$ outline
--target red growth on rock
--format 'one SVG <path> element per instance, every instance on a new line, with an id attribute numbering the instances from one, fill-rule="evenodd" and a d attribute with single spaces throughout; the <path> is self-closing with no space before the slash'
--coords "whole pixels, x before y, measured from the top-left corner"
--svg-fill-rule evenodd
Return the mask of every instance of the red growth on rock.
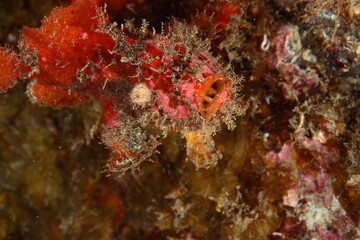
<path id="1" fill-rule="evenodd" d="M 17 56 L 9 51 L 1 47 L 0 48 L 0 93 L 5 92 L 15 84 L 15 80 L 19 77 L 19 70 L 17 66 Z"/>

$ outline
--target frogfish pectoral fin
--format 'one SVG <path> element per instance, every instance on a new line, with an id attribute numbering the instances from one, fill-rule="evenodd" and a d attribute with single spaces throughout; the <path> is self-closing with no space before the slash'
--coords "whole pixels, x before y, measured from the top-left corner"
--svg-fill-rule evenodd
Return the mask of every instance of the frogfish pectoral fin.
<path id="1" fill-rule="evenodd" d="M 157 140 L 157 136 L 149 134 L 134 124 L 134 120 L 130 118 L 130 119 L 118 123 L 114 126 L 110 128 L 106 126 L 103 130 L 102 137 L 102 142 L 108 146 L 112 150 L 113 154 L 112 158 L 108 162 L 105 167 L 106 168 L 105 172 L 107 172 L 109 176 L 113 174 L 118 174 L 122 175 L 128 170 L 134 168 L 139 168 L 139 165 L 144 161 L 149 159 L 153 153 L 158 153 L 156 147 L 161 144 Z"/>

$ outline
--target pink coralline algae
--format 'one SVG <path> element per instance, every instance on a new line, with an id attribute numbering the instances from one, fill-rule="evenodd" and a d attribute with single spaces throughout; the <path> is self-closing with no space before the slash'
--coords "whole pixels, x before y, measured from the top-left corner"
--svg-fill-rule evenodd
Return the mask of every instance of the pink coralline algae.
<path id="1" fill-rule="evenodd" d="M 339 153 L 335 152 L 324 144 L 320 143 L 317 139 L 309 139 L 305 137 L 294 144 L 290 142 L 285 143 L 279 153 L 269 152 L 265 157 L 266 161 L 274 167 L 280 167 L 285 169 L 290 172 L 292 176 L 292 180 L 289 184 L 289 188 L 283 197 L 283 205 L 288 209 L 282 226 L 276 230 L 276 234 L 285 237 L 296 237 L 307 235 L 311 236 L 311 239 L 346 239 L 344 235 L 348 229 L 354 227 L 354 223 L 344 210 L 334 192 L 332 185 L 333 179 L 329 172 L 330 165 L 339 160 Z M 310 160 L 315 166 L 310 168 Z"/>
<path id="2" fill-rule="evenodd" d="M 212 167 L 222 155 L 213 142 L 212 137 L 223 121 L 232 127 L 234 118 L 242 113 L 244 109 L 238 99 L 238 94 L 240 78 L 234 75 L 231 70 L 220 65 L 210 52 L 210 41 L 196 36 L 200 34 L 198 29 L 176 20 L 163 27 L 161 34 L 149 29 L 146 21 L 137 29 L 130 20 L 119 26 L 109 21 L 102 1 L 88 0 L 77 0 L 67 7 L 54 9 L 50 16 L 44 20 L 40 28 L 23 28 L 19 47 L 22 53 L 18 55 L 1 48 L 0 68 L 2 72 L 0 91 L 4 92 L 14 85 L 16 79 L 32 78 L 32 82 L 28 86 L 27 93 L 32 101 L 57 108 L 74 106 L 95 99 L 101 103 L 103 111 L 103 120 L 102 140 L 114 153 L 107 166 L 109 173 L 123 173 L 128 169 L 137 166 L 152 155 L 159 143 L 157 135 L 148 133 L 143 129 L 147 125 L 154 126 L 165 134 L 169 131 L 178 131 L 187 139 L 188 158 L 195 163 L 197 167 Z M 223 3 L 222 11 L 214 18 L 219 30 L 226 26 L 229 16 L 238 13 L 238 9 L 233 4 L 227 8 Z M 109 1 L 110 13 L 113 9 L 114 2 Z"/>
<path id="3" fill-rule="evenodd" d="M 277 69 L 281 75 L 282 79 L 276 79 L 276 81 L 281 83 L 285 96 L 290 99 L 294 99 L 305 98 L 312 94 L 312 93 L 320 84 L 316 70 L 316 68 L 311 68 L 307 66 L 306 68 L 301 68 L 300 65 L 304 63 L 312 63 L 316 61 L 316 59 L 309 50 L 303 49 L 297 26 L 280 26 L 276 33 L 268 40 L 266 35 L 265 35 L 262 46 L 262 50 L 265 51 L 264 56 L 269 65 L 269 69 Z M 275 81 L 273 79 L 269 81 Z"/>

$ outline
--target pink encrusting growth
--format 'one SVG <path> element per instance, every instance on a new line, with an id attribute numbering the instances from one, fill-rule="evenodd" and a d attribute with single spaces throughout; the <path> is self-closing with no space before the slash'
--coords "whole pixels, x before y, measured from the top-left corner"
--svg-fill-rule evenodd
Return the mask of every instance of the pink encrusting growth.
<path id="1" fill-rule="evenodd" d="M 237 78 L 228 70 L 219 65 L 208 49 L 210 44 L 204 39 L 196 37 L 198 30 L 181 22 L 175 21 L 164 28 L 160 35 L 148 30 L 146 21 L 139 29 L 135 27 L 131 21 L 127 21 L 121 28 L 110 22 L 103 6 L 106 2 L 109 11 L 114 11 L 124 6 L 127 1 L 77 0 L 67 7 L 54 9 L 50 16 L 44 19 L 40 28 L 23 28 L 19 47 L 22 53 L 19 57 L 6 49 L 0 48 L 0 91 L 5 91 L 14 85 L 15 80 L 30 78 L 34 80 L 28 85 L 28 94 L 33 101 L 54 107 L 72 107 L 93 99 L 98 100 L 103 108 L 103 121 L 102 140 L 115 153 L 108 165 L 110 172 L 123 172 L 132 167 L 137 166 L 144 160 L 150 157 L 159 143 L 155 137 L 141 129 L 147 123 L 165 132 L 169 130 L 181 131 L 185 136 L 189 132 L 207 129 L 204 135 L 211 136 L 221 123 L 216 114 L 221 114 L 222 118 L 231 121 L 244 110 L 235 105 Z M 189 141 L 188 148 L 197 156 L 206 154 L 206 149 L 214 153 L 214 144 L 201 144 L 207 147 L 202 150 L 202 154 L 195 154 L 198 143 Z M 218 26 L 224 27 L 230 15 L 237 13 L 232 5 L 227 16 L 222 13 Z M 211 138 L 196 137 L 197 141 L 213 142 Z M 195 162 L 197 157 L 188 157 Z M 214 157 L 210 162 L 216 162 Z M 203 162 L 205 157 L 200 157 Z"/>
<path id="2" fill-rule="evenodd" d="M 282 225 L 276 232 L 286 236 L 292 233 L 294 227 L 299 228 L 295 234 L 299 236 L 306 233 L 311 234 L 312 239 L 345 239 L 344 234 L 349 226 L 354 226 L 354 222 L 349 217 L 344 209 L 341 205 L 333 187 L 334 178 L 330 173 L 330 165 L 340 159 L 339 153 L 324 144 L 320 143 L 317 139 L 304 137 L 296 142 L 289 141 L 283 144 L 281 151 L 277 153 L 271 151 L 264 157 L 269 166 L 283 169 L 290 172 L 292 176 L 289 184 L 289 188 L 284 194 L 282 200 L 282 204 L 288 208 Z M 315 170 L 309 166 L 313 164 L 319 169 Z M 290 219 L 296 220 L 296 224 L 288 222 Z"/>
<path id="3" fill-rule="evenodd" d="M 302 62 L 308 62 L 313 63 L 316 59 L 309 50 L 303 52 L 303 50 L 298 27 L 284 25 L 279 27 L 278 31 L 268 40 L 264 37 L 263 46 L 263 55 L 269 69 L 276 70 L 280 73 L 281 78 L 269 78 L 269 81 L 280 83 L 286 98 L 291 99 L 299 99 L 308 97 L 315 91 L 313 90 L 320 86 L 320 82 L 318 74 L 315 70 L 311 68 L 303 69 L 299 63 Z M 269 44 L 269 49 L 266 49 L 266 44 Z"/>

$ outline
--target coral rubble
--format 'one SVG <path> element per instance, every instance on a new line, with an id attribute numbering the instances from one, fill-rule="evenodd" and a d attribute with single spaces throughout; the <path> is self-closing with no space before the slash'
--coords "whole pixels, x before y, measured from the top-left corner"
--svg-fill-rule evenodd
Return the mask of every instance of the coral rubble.
<path id="1" fill-rule="evenodd" d="M 215 0 L 178 1 L 150 0 L 102 1 L 82 0 L 50 2 L 20 0 L 1 5 L 1 41 L 7 46 L 0 51 L 0 121 L 0 239 L 225 239 L 360 239 L 360 234 L 360 78 L 360 4 L 354 1 Z M 25 94 L 26 88 L 31 99 L 60 109 L 30 103 Z M 24 25 L 20 45 L 17 45 L 19 24 Z M 82 6 L 83 12 L 76 9 L 84 2 L 99 4 Z M 187 78 L 203 78 L 198 85 Z M 107 162 L 112 154 L 122 159 Z M 98 138 L 109 147 L 109 151 L 99 144 Z M 126 117 L 119 121 L 119 108 Z M 241 87 L 235 83 L 237 79 L 243 79 Z M 16 78 L 32 82 L 22 81 L 15 86 Z M 40 24 L 41 15 L 49 16 Z M 29 22 L 19 23 L 21 16 Z M 92 80 L 100 86 L 86 84 Z M 56 21 L 68 24 L 66 29 Z M 139 75 L 147 80 L 137 82 Z M 51 7 L 60 6 L 51 13 Z M 163 132 L 168 136 L 156 137 Z M 105 176 L 110 173 L 125 173 Z"/>

